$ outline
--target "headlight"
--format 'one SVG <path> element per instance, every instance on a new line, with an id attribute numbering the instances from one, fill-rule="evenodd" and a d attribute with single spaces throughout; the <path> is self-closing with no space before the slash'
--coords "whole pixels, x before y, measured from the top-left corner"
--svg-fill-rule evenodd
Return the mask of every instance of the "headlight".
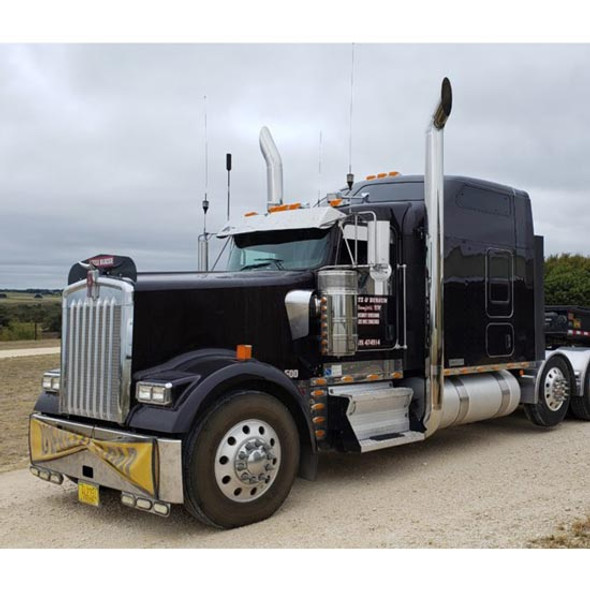
<path id="1" fill-rule="evenodd" d="M 172 388 L 172 383 L 166 383 L 164 384 L 160 383 L 138 382 L 136 386 L 136 399 L 140 402 L 161 405 L 170 405 L 172 400 L 171 392 Z"/>
<path id="2" fill-rule="evenodd" d="M 44 374 L 42 380 L 42 387 L 45 392 L 50 393 L 59 393 L 60 385 L 60 370 L 52 370 Z"/>

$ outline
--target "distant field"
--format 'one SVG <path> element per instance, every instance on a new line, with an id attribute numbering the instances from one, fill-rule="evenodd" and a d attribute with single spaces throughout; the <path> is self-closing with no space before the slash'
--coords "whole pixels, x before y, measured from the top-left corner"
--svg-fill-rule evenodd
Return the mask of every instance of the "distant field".
<path id="1" fill-rule="evenodd" d="M 23 304 L 42 304 L 56 302 L 61 302 L 61 295 L 42 295 L 42 298 L 35 298 L 35 295 L 31 293 L 13 292 L 7 291 L 9 292 L 0 292 L 0 305 Z M 6 295 L 6 297 L 2 297 L 2 295 Z"/>

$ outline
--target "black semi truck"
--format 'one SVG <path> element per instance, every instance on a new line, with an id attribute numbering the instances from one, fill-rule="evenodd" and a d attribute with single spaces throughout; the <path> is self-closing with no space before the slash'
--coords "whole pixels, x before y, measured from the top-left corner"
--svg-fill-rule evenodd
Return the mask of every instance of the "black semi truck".
<path id="1" fill-rule="evenodd" d="M 558 425 L 569 412 L 581 420 L 590 420 L 590 349 L 545 345 L 545 325 L 554 317 L 545 315 L 543 296 L 543 238 L 535 235 L 528 193 L 474 178 L 443 176 L 443 131 L 451 110 L 451 86 L 445 78 L 439 102 L 427 128 L 426 170 L 424 176 L 382 175 L 359 182 L 315 207 L 282 203 L 281 160 L 268 132 L 261 133 L 261 146 L 267 165 L 269 191 L 267 211 L 230 222 L 216 235 L 230 244 L 227 271 L 138 273 L 130 257 L 99 255 L 73 265 L 64 294 L 61 368 L 43 376 L 43 389 L 30 420 L 31 472 L 38 477 L 61 485 L 65 476 L 77 482 L 80 501 L 98 506 L 101 486 L 120 491 L 123 504 L 166 517 L 176 503 L 207 524 L 230 529 L 272 516 L 286 498 L 296 476 L 315 478 L 318 454 L 325 451 L 366 452 L 423 441 L 445 427 L 508 415 L 522 405 L 528 418 L 543 428 Z"/>

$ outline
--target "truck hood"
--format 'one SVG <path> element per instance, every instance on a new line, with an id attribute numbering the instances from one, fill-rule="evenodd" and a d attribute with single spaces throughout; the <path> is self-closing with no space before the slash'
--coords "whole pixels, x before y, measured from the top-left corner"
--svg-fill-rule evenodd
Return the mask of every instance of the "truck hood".
<path id="1" fill-rule="evenodd" d="M 137 278 L 134 297 L 133 353 L 133 372 L 144 370 L 184 353 L 209 348 L 222 348 L 234 350 L 238 344 L 252 344 L 254 358 L 284 369 L 297 367 L 298 363 L 285 304 L 285 296 L 292 290 L 314 290 L 316 281 L 312 271 L 265 271 L 198 273 L 140 273 Z"/>

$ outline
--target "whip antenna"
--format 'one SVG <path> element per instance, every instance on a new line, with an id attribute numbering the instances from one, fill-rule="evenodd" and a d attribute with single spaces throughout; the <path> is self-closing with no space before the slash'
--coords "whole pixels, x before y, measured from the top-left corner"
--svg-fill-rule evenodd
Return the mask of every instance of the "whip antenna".
<path id="1" fill-rule="evenodd" d="M 350 89 L 350 102 L 349 125 L 349 170 L 347 176 L 347 184 L 350 191 L 354 182 L 354 176 L 352 172 L 352 132 L 353 110 L 353 101 L 354 79 L 355 51 L 355 44 L 352 42 L 351 53 L 351 66 Z"/>
<path id="2" fill-rule="evenodd" d="M 321 185 L 322 165 L 322 133 L 320 130 L 319 137 L 319 142 L 318 165 L 318 188 L 317 207 L 320 203 Z"/>
<path id="3" fill-rule="evenodd" d="M 202 206 L 204 214 L 203 221 L 203 233 L 198 236 L 198 263 L 200 271 L 208 271 L 208 265 L 209 235 L 207 232 L 206 220 L 209 207 L 208 192 L 208 144 L 207 121 L 207 98 L 205 94 L 203 98 L 204 102 L 204 115 L 205 149 L 205 190 L 204 199 L 202 202 Z"/>

